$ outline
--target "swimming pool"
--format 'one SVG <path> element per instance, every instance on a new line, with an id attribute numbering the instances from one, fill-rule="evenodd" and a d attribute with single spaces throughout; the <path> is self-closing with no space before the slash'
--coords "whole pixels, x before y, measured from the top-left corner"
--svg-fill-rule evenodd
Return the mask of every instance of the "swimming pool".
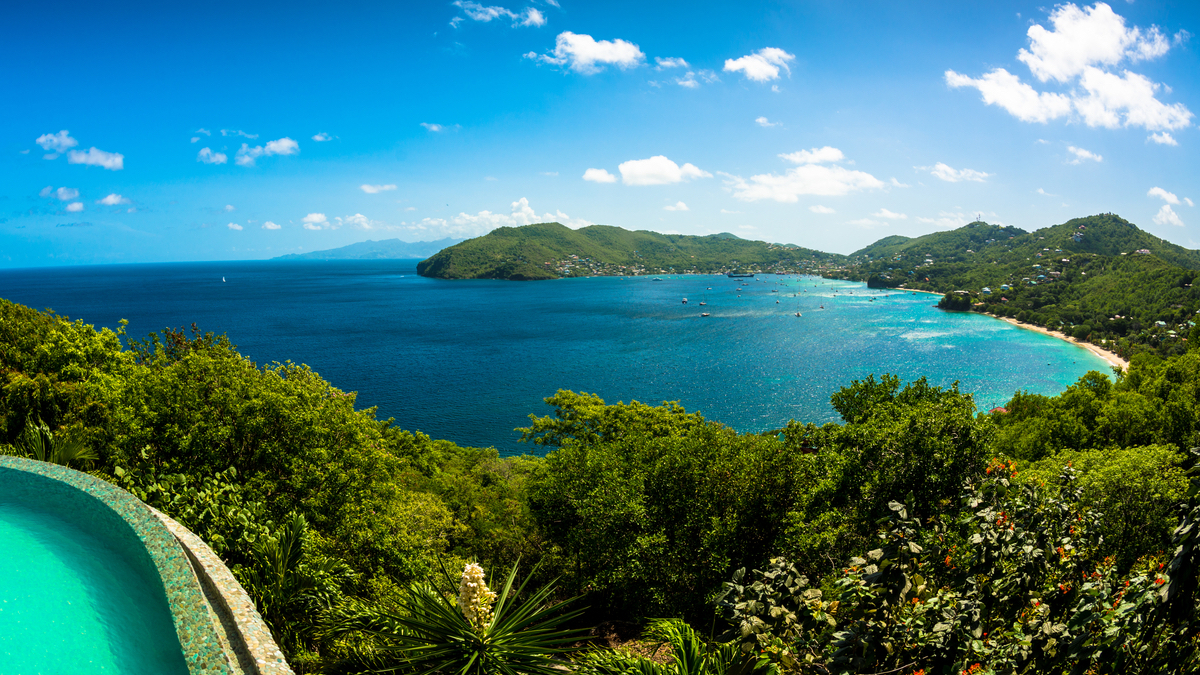
<path id="1" fill-rule="evenodd" d="M 214 633 L 197 581 L 175 539 L 142 503 L 115 486 L 67 468 L 11 457 L 0 457 L 0 673 L 90 673 L 177 675 L 231 673 L 230 665 Z"/>

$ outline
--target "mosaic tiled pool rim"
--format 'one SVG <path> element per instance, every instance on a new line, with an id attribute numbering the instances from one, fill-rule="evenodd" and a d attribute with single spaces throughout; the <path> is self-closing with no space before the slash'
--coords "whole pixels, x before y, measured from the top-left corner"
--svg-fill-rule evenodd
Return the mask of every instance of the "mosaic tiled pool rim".
<path id="1" fill-rule="evenodd" d="M 189 672 L 193 675 L 233 675 L 234 670 L 213 626 L 213 620 L 196 575 L 183 549 L 164 523 L 140 500 L 115 485 L 69 468 L 20 457 L 0 456 L 0 483 L 11 489 L 35 489 L 40 503 L 57 503 L 59 508 L 89 508 L 89 513 L 109 527 L 120 527 L 118 517 L 142 543 L 150 561 L 157 570 Z"/>

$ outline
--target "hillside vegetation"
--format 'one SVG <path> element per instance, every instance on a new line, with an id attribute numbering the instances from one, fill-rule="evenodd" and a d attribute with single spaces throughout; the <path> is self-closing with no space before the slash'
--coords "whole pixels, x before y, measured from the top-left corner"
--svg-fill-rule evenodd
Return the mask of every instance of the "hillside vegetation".
<path id="1" fill-rule="evenodd" d="M 1200 308 L 1200 289 L 1192 287 L 1200 272 L 1200 254 L 1157 238 L 1116 215 L 1104 214 L 1070 221 L 1033 232 L 976 222 L 952 231 L 935 233 L 916 238 L 889 237 L 852 254 L 849 266 L 831 275 L 863 280 L 873 287 L 902 287 L 959 295 L 944 301 L 942 307 L 980 311 L 1047 327 L 1094 343 L 1126 357 L 1147 350 L 1163 354 L 1181 354 Z"/>
<path id="2" fill-rule="evenodd" d="M 485 235 L 445 249 L 418 265 L 418 272 L 425 276 L 447 279 L 490 279 L 535 280 L 576 276 L 687 273 L 719 273 L 733 271 L 818 271 L 836 266 L 845 260 L 844 256 L 793 246 L 745 240 L 729 234 L 701 236 L 660 234 L 647 231 L 629 231 L 618 227 L 595 225 L 573 230 L 557 223 L 543 223 L 518 227 L 501 227 Z"/>

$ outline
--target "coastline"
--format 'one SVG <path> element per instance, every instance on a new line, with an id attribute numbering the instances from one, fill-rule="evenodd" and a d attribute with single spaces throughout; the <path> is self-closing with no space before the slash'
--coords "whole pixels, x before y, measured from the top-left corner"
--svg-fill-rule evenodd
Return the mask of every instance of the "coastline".
<path id="1" fill-rule="evenodd" d="M 1128 370 L 1129 361 L 1120 357 L 1116 354 L 1091 343 L 1078 340 L 1058 331 L 1053 331 L 1043 327 L 1021 322 L 1013 318 L 996 316 L 985 312 L 980 313 L 1008 323 L 1014 326 L 1059 339 L 1085 349 L 1104 360 L 1114 367 L 1118 367 L 1122 370 Z M 941 296 L 945 294 L 932 291 L 927 291 L 916 289 L 899 289 L 913 292 L 926 293 Z"/>
<path id="2" fill-rule="evenodd" d="M 1118 367 L 1123 370 L 1128 370 L 1129 362 L 1112 352 L 1091 343 L 1080 341 L 1065 334 L 1057 331 L 1052 331 L 1043 327 L 1021 322 L 1009 317 L 999 317 L 988 314 L 986 315 L 1006 322 L 1017 327 L 1054 337 L 1085 349 L 1108 362 L 1111 366 Z"/>

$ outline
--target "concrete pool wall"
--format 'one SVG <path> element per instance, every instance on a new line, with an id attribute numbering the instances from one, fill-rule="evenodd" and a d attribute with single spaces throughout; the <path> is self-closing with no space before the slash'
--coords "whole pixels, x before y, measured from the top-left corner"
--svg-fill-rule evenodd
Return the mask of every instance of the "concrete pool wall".
<path id="1" fill-rule="evenodd" d="M 87 529 L 99 538 L 133 544 L 122 548 L 131 551 L 128 562 L 150 583 L 160 583 L 190 675 L 288 675 L 292 672 L 245 592 L 216 555 L 191 532 L 115 485 L 69 468 L 19 457 L 0 456 L 0 491 L 3 497 L 45 509 L 68 521 L 86 524 Z"/>

